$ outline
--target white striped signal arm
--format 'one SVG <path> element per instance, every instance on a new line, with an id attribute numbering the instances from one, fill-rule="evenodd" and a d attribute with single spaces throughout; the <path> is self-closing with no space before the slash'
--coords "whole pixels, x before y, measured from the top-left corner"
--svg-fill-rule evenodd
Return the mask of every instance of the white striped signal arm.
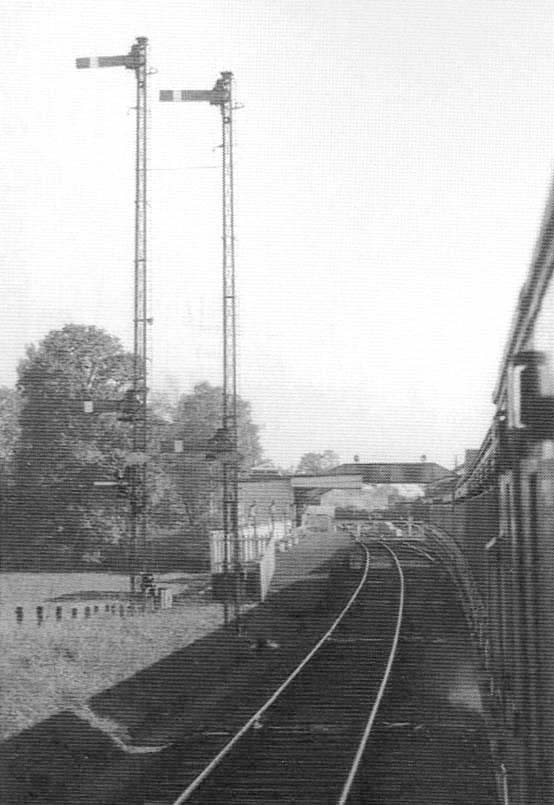
<path id="1" fill-rule="evenodd" d="M 212 90 L 160 90 L 159 101 L 180 102 L 206 101 L 212 104 L 224 104 L 229 98 L 229 93 L 216 85 Z"/>
<path id="2" fill-rule="evenodd" d="M 115 66 L 122 66 L 126 67 L 130 66 L 131 54 L 123 55 L 105 57 L 94 57 L 76 58 L 76 65 L 77 69 L 90 68 L 108 67 Z"/>

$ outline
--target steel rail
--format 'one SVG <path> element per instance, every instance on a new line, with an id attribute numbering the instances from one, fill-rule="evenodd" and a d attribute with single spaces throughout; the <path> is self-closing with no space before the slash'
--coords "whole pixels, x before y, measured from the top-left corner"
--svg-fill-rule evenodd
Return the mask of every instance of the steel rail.
<path id="1" fill-rule="evenodd" d="M 391 649 L 383 677 L 374 703 L 355 756 L 351 769 L 340 796 L 337 805 L 345 805 L 349 796 L 374 723 L 390 674 L 397 650 L 401 628 L 403 614 L 405 594 L 405 583 L 403 570 L 395 553 L 388 545 L 380 541 L 379 544 L 389 552 L 395 563 L 400 578 L 400 595 L 395 632 Z"/>
<path id="2" fill-rule="evenodd" d="M 260 709 L 256 711 L 232 738 L 178 797 L 171 805 L 181 805 L 189 799 L 192 795 L 210 775 L 242 737 L 247 733 L 249 729 L 259 722 L 260 717 L 265 713 L 303 669 L 329 638 L 350 609 L 366 582 L 369 570 L 370 553 L 364 544 L 359 543 L 366 553 L 366 559 L 363 576 L 357 587 L 344 608 L 327 631 L 296 668 L 276 690 Z"/>
<path id="3" fill-rule="evenodd" d="M 426 558 L 433 563 L 437 562 L 437 558 L 423 548 L 419 546 L 414 545 L 407 542 L 399 543 L 399 548 L 410 550 L 417 554 Z"/>

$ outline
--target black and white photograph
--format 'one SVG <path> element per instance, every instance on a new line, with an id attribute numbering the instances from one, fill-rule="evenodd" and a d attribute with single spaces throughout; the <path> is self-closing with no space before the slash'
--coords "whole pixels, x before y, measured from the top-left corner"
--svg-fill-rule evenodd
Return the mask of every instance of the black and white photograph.
<path id="1" fill-rule="evenodd" d="M 538 0 L 1 0 L 0 99 L 0 805 L 554 805 L 554 3 Z"/>

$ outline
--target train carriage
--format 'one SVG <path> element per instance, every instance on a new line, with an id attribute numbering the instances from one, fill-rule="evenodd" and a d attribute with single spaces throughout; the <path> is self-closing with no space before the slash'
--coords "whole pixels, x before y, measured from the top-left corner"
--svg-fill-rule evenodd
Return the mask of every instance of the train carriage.
<path id="1" fill-rule="evenodd" d="M 484 605 L 484 660 L 489 673 L 497 763 L 503 774 L 502 790 L 505 803 L 512 805 L 547 805 L 554 802 L 554 765 L 551 761 L 554 743 L 554 279 L 554 195 L 550 197 L 527 280 L 521 292 L 505 351 L 494 396 L 495 418 L 478 454 L 450 494 L 428 500 L 423 516 L 449 536 L 463 554 L 471 579 Z"/>

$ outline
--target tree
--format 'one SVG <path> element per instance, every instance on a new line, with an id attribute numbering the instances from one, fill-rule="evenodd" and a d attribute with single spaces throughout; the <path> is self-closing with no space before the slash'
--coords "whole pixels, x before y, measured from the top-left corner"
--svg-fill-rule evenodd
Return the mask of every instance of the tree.
<path id="1" fill-rule="evenodd" d="M 304 474 L 313 474 L 322 473 L 336 466 L 340 463 L 340 458 L 333 450 L 326 450 L 322 453 L 309 452 L 303 455 L 300 460 L 296 472 Z"/>
<path id="2" fill-rule="evenodd" d="M 150 549 L 154 564 L 180 564 L 190 570 L 205 568 L 209 560 L 208 531 L 221 526 L 221 463 L 205 459 L 207 443 L 222 425 L 222 389 L 205 382 L 196 385 L 191 392 L 179 395 L 156 392 L 150 396 L 150 448 L 149 477 L 150 511 L 149 532 L 152 538 Z M 252 422 L 250 404 L 239 398 L 237 402 L 239 450 L 243 458 L 241 466 L 247 469 L 260 461 L 261 453 L 257 426 Z M 181 440 L 186 444 L 184 453 L 160 452 L 160 444 Z"/>
<path id="3" fill-rule="evenodd" d="M 16 390 L 5 387 L 0 387 L 0 543 L 0 563 L 5 566 L 8 558 L 13 551 L 16 542 L 11 521 L 14 507 L 14 473 L 15 455 L 20 434 L 19 421 L 19 413 L 21 405 L 21 398 Z"/>
<path id="4" fill-rule="evenodd" d="M 132 356 L 124 351 L 118 339 L 95 327 L 70 324 L 59 330 L 52 331 L 36 346 L 29 346 L 18 368 L 18 387 L 22 400 L 20 419 L 21 434 L 16 456 L 16 477 L 19 504 L 18 515 L 23 552 L 30 560 L 42 556 L 47 561 L 63 559 L 69 565 L 79 564 L 87 555 L 92 556 L 105 544 L 119 539 L 120 530 L 114 497 L 95 491 L 94 481 L 111 477 L 129 448 L 129 428 L 119 422 L 115 413 L 88 415 L 83 412 L 82 399 L 119 400 L 130 385 L 132 374 Z"/>
<path id="5" fill-rule="evenodd" d="M 122 535 L 127 534 L 128 501 L 118 501 L 115 490 L 95 489 L 94 480 L 112 480 L 116 470 L 125 466 L 131 446 L 131 427 L 118 419 L 117 413 L 85 414 L 82 404 L 84 399 L 120 401 L 132 383 L 132 356 L 125 352 L 117 339 L 96 327 L 69 325 L 49 333 L 38 345 L 29 347 L 19 367 L 20 431 L 14 462 L 17 493 L 17 553 L 20 565 L 77 567 L 88 561 L 107 561 L 121 555 Z M 218 496 L 212 494 L 217 484 L 217 476 L 203 451 L 174 457 L 159 455 L 160 440 L 178 438 L 187 442 L 206 443 L 221 426 L 222 390 L 203 382 L 176 400 L 154 393 L 149 408 L 148 531 L 154 556 L 154 543 L 159 536 L 181 537 L 183 546 L 194 543 L 182 539 L 185 533 L 202 540 L 203 552 L 207 553 L 206 533 L 210 526 L 210 505 Z M 257 428 L 252 421 L 249 403 L 238 399 L 239 442 L 246 469 L 259 461 L 261 453 Z M 0 440 L 2 429 L 0 394 Z"/>
<path id="6" fill-rule="evenodd" d="M 175 420 L 179 427 L 181 438 L 189 442 L 206 440 L 212 437 L 222 424 L 222 388 L 203 382 L 195 386 L 192 393 L 181 395 L 178 401 Z M 239 452 L 241 456 L 241 470 L 246 471 L 261 461 L 262 453 L 259 437 L 259 428 L 252 420 L 251 404 L 237 396 L 237 423 Z"/>
<path id="7" fill-rule="evenodd" d="M 21 398 L 17 390 L 6 387 L 0 387 L 0 470 L 3 475 L 10 470 L 20 433 L 19 422 L 19 415 L 21 404 Z"/>
<path id="8" fill-rule="evenodd" d="M 205 382 L 196 385 L 190 393 L 181 394 L 174 407 L 171 425 L 167 424 L 169 411 L 167 400 L 156 398 L 156 413 L 166 421 L 165 426 L 160 423 L 160 437 L 167 440 L 180 439 L 188 446 L 182 454 L 161 456 L 156 463 L 158 470 L 161 463 L 164 474 L 159 474 L 155 484 L 160 493 L 154 498 L 152 513 L 159 526 L 163 523 L 170 528 L 180 529 L 184 534 L 188 554 L 202 556 L 207 560 L 208 540 L 207 535 L 210 528 L 220 528 L 221 512 L 221 464 L 217 461 L 206 460 L 206 444 L 222 425 L 222 389 Z M 239 452 L 241 456 L 241 469 L 248 470 L 260 461 L 262 453 L 259 440 L 258 427 L 253 423 L 250 404 L 239 397 L 237 403 Z M 190 450 L 191 445 L 199 446 L 197 450 Z M 166 484 L 169 476 L 171 484 Z"/>

